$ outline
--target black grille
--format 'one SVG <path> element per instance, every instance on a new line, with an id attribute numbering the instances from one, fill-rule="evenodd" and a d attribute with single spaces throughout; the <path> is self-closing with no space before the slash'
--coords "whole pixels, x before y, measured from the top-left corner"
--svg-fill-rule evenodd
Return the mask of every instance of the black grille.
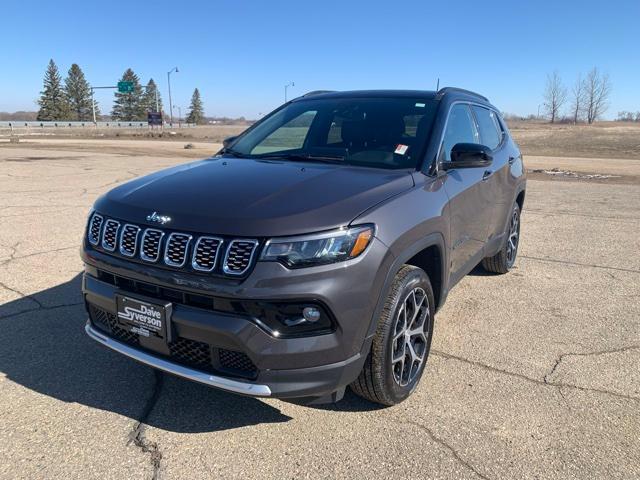
<path id="1" fill-rule="evenodd" d="M 153 262 L 157 261 L 159 257 L 160 249 L 160 244 L 164 233 L 158 230 L 152 229 L 146 229 L 143 235 L 142 241 L 141 258 L 146 261 Z"/>
<path id="2" fill-rule="evenodd" d="M 92 322 L 104 331 L 110 334 L 115 338 L 128 344 L 133 345 L 139 345 L 138 336 L 120 327 L 118 323 L 115 315 L 91 304 L 89 306 L 89 311 Z"/>
<path id="3" fill-rule="evenodd" d="M 101 230 L 103 222 L 103 217 L 98 214 L 94 214 L 91 218 L 89 227 L 88 232 L 88 238 L 89 242 L 93 245 L 98 245 L 100 238 Z"/>
<path id="4" fill-rule="evenodd" d="M 108 219 L 105 223 L 102 241 L 102 247 L 106 250 L 110 251 L 114 251 L 116 247 L 120 223 L 116 220 Z"/>
<path id="5" fill-rule="evenodd" d="M 140 231 L 140 228 L 134 225 L 126 224 L 123 228 L 121 233 L 120 246 L 120 253 L 128 257 L 132 257 L 136 254 L 138 236 Z"/>
<path id="6" fill-rule="evenodd" d="M 222 241 L 221 239 L 212 237 L 200 237 L 197 242 L 194 251 L 192 265 L 194 269 L 202 271 L 212 271 L 215 267 L 220 245 L 221 245 Z"/>
<path id="7" fill-rule="evenodd" d="M 211 349 L 209 345 L 205 343 L 179 337 L 177 340 L 169 344 L 169 348 L 171 353 L 171 357 L 175 360 L 186 365 L 202 370 L 206 370 L 208 371 L 212 369 L 211 358 Z"/>
<path id="8" fill-rule="evenodd" d="M 246 272 L 250 265 L 252 257 L 257 245 L 257 241 L 246 240 L 235 240 L 230 243 L 223 267 L 224 272 L 228 274 L 241 275 Z"/>
<path id="9" fill-rule="evenodd" d="M 220 366 L 224 369 L 228 371 L 228 373 L 246 377 L 254 377 L 257 372 L 257 368 L 251 360 L 245 353 L 223 349 L 218 349 Z"/>
<path id="10" fill-rule="evenodd" d="M 187 250 L 192 237 L 189 235 L 177 233 L 170 234 L 166 244 L 165 255 L 165 264 L 175 267 L 182 267 L 185 263 Z"/>

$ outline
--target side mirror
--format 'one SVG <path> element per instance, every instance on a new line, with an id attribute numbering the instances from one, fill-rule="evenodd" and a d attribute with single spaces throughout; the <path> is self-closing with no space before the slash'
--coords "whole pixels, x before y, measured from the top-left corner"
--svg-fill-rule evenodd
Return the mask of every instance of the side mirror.
<path id="1" fill-rule="evenodd" d="M 235 136 L 228 137 L 223 140 L 223 146 L 224 148 L 228 148 L 238 137 L 237 135 Z"/>
<path id="2" fill-rule="evenodd" d="M 491 164 L 493 159 L 489 147 L 482 145 L 470 143 L 458 143 L 451 149 L 451 161 L 443 163 L 444 170 L 460 168 L 468 168 L 485 167 Z"/>

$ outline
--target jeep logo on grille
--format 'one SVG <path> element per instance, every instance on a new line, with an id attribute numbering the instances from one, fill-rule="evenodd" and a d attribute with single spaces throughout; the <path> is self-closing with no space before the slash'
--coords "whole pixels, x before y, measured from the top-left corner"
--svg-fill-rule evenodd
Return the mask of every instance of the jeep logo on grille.
<path id="1" fill-rule="evenodd" d="M 146 217 L 146 220 L 149 221 L 159 223 L 163 225 L 170 222 L 171 221 L 171 217 L 162 215 L 159 215 L 155 210 L 154 212 Z"/>

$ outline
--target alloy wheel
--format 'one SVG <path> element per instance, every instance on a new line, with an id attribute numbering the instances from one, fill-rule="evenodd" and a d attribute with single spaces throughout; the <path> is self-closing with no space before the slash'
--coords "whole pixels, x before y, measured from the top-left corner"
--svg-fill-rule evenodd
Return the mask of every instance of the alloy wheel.
<path id="1" fill-rule="evenodd" d="M 515 261 L 518 246 L 519 236 L 519 229 L 520 225 L 519 218 L 519 213 L 517 207 L 513 211 L 510 222 L 509 235 L 507 241 L 507 247 L 506 251 L 507 261 L 509 265 L 512 265 Z"/>
<path id="2" fill-rule="evenodd" d="M 391 366 L 394 380 L 399 386 L 404 387 L 411 383 L 418 376 L 426 357 L 427 350 L 428 322 L 430 314 L 428 300 L 425 290 L 417 286 L 406 296 L 398 311 L 394 325 L 391 354 Z"/>

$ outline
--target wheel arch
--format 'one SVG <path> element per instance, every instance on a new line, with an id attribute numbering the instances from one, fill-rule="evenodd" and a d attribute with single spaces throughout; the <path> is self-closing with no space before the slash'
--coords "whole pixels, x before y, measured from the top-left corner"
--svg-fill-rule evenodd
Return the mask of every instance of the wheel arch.
<path id="1" fill-rule="evenodd" d="M 377 321 L 381 313 L 394 278 L 403 265 L 407 264 L 422 268 L 429 277 L 434 293 L 436 311 L 443 305 L 447 294 L 446 284 L 448 279 L 447 256 L 444 238 L 441 233 L 432 233 L 405 249 L 395 259 L 388 271 L 375 308 L 373 314 L 367 334 L 367 338 L 373 337 L 377 327 Z"/>

